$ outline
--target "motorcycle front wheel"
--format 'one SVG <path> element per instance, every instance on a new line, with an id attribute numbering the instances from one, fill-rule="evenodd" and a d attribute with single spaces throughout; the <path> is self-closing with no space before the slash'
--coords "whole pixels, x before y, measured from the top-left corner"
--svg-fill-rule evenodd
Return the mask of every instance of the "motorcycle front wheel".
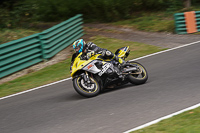
<path id="1" fill-rule="evenodd" d="M 89 77 L 91 82 L 89 83 L 85 82 L 83 78 L 84 77 L 79 76 L 81 77 L 77 77 L 73 79 L 73 84 L 74 88 L 76 91 L 76 92 L 85 97 L 89 97 L 87 98 L 97 96 L 100 92 L 100 87 L 96 79 L 92 77 Z"/>
<path id="2" fill-rule="evenodd" d="M 135 65 L 133 66 L 137 67 L 137 70 L 135 71 L 131 71 L 133 72 L 129 75 L 128 76 L 129 81 L 133 84 L 134 84 L 138 85 L 143 84 L 147 81 L 148 77 L 148 75 L 147 71 L 144 66 L 137 62 L 132 62 L 129 64 Z"/>

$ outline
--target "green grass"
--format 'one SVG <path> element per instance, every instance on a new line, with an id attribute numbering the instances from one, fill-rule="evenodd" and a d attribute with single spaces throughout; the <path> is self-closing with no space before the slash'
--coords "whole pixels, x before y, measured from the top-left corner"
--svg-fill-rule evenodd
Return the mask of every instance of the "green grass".
<path id="1" fill-rule="evenodd" d="M 95 36 L 97 37 L 92 38 L 92 42 L 93 42 L 99 46 L 103 48 L 105 48 L 113 52 L 114 54 L 115 52 L 118 48 L 120 48 L 126 46 L 130 46 L 130 50 L 131 50 L 129 57 L 126 59 L 130 60 L 131 59 L 140 57 L 148 54 L 157 52 L 162 50 L 166 50 L 165 49 L 151 45 L 149 45 L 142 43 L 137 42 L 125 41 L 117 39 L 108 38 L 100 36 Z"/>
<path id="2" fill-rule="evenodd" d="M 136 14 L 133 15 L 136 15 L 131 18 L 132 19 L 118 21 L 111 24 L 124 26 L 132 28 L 139 30 L 151 32 L 169 32 L 173 33 L 174 31 L 174 21 L 173 14 L 171 14 L 164 12 L 140 12 Z"/>
<path id="3" fill-rule="evenodd" d="M 164 120 L 158 123 L 142 129 L 130 133 L 200 133 L 200 108 L 197 108 L 183 113 L 175 116 L 171 118 Z"/>
<path id="4" fill-rule="evenodd" d="M 28 36 L 33 34 L 41 32 L 38 30 L 38 31 L 27 29 L 21 29 L 15 28 L 17 29 L 6 29 L 0 30 L 0 44 L 1 44 L 15 40 Z"/>
<path id="5" fill-rule="evenodd" d="M 51 66 L 49 66 L 39 71 L 28 74 L 25 76 L 16 79 L 12 81 L 7 82 L 0 85 L 0 97 L 6 96 L 15 93 L 19 92 L 36 87 L 50 83 L 56 81 L 70 77 L 69 69 L 70 65 L 70 59 L 66 59 L 66 60 Z M 96 37 L 91 38 L 91 41 L 98 45 L 100 47 L 105 48 L 114 52 L 119 48 L 123 47 L 124 46 L 130 46 L 130 50 L 132 51 L 130 54 L 128 59 L 132 59 L 135 58 L 149 54 L 163 50 L 165 49 L 158 47 L 141 43 L 135 42 L 125 41 L 116 39 L 108 38 L 100 36 L 96 36 Z"/>
<path id="6" fill-rule="evenodd" d="M 68 59 L 66 60 L 61 62 L 47 67 L 43 69 L 36 72 L 31 73 L 16 79 L 12 81 L 7 82 L 0 85 L 0 97 L 1 97 L 15 93 L 19 92 L 36 87 L 46 84 L 63 79 L 69 77 L 70 77 L 69 68 L 70 63 L 70 59 Z"/>

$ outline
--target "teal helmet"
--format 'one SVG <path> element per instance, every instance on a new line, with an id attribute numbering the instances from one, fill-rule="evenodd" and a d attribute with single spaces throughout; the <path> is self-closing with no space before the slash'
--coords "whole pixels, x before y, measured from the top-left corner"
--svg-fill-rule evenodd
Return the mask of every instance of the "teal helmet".
<path id="1" fill-rule="evenodd" d="M 82 39 L 80 39 L 76 41 L 73 43 L 73 48 L 76 52 L 78 54 L 84 51 L 86 47 L 86 44 L 84 40 Z"/>

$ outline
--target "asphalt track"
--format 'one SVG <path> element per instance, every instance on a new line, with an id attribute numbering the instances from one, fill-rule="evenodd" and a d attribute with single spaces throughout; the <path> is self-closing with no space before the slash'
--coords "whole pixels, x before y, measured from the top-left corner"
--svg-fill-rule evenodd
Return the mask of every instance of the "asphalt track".
<path id="1" fill-rule="evenodd" d="M 159 54 L 138 60 L 142 64 L 146 67 L 149 74 L 149 79 L 146 84 L 137 86 L 129 84 L 119 88 L 105 92 L 96 97 L 87 99 L 80 96 L 75 92 L 72 86 L 72 81 L 70 80 L 39 89 L 31 92 L 0 100 L 0 132 L 3 133 L 80 133 L 120 133 L 141 125 L 148 122 L 170 114 L 191 106 L 200 103 L 200 43 L 196 43 L 196 44 Z"/>

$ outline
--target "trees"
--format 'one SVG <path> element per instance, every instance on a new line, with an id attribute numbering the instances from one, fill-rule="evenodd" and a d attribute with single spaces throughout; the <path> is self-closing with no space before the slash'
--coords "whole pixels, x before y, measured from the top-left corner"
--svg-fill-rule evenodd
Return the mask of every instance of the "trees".
<path id="1" fill-rule="evenodd" d="M 183 0 L 183 4 L 185 8 L 189 8 L 191 5 L 191 0 Z"/>
<path id="2" fill-rule="evenodd" d="M 90 20 L 104 21 L 107 22 L 112 21 L 116 21 L 121 19 L 125 19 L 129 18 L 137 13 L 147 11 L 147 12 L 152 11 L 166 11 L 170 13 L 173 13 L 184 8 L 188 11 L 191 10 L 191 4 L 197 6 L 195 5 L 200 5 L 200 0 L 0 0 L 0 27 L 5 27 L 8 25 L 15 25 L 22 24 L 22 22 L 41 21 L 60 21 L 65 20 L 77 14 L 83 14 L 84 18 Z"/>

